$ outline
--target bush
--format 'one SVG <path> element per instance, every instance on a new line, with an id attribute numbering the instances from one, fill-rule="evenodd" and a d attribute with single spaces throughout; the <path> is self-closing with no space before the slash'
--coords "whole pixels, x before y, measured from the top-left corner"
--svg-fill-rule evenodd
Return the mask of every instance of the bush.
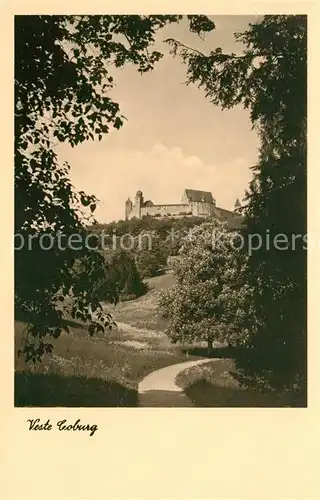
<path id="1" fill-rule="evenodd" d="M 111 284 L 117 291 L 121 299 L 124 299 L 129 296 L 133 299 L 145 293 L 147 289 L 146 285 L 142 280 L 133 257 L 129 252 L 122 250 L 111 253 L 107 258 L 105 273 L 106 277 L 105 281 L 101 282 L 98 286 L 100 290 L 100 300 L 108 300 L 109 293 L 108 290 Z"/>
<path id="2" fill-rule="evenodd" d="M 155 276 L 160 269 L 166 266 L 166 264 L 168 253 L 166 246 L 160 237 L 156 230 L 150 232 L 142 231 L 141 233 L 140 244 L 135 256 L 136 265 L 141 277 L 143 278 Z M 143 233 L 147 233 L 148 237 L 147 239 L 143 237 Z"/>
<path id="3" fill-rule="evenodd" d="M 167 258 L 167 254 L 164 249 L 158 248 L 159 249 L 144 250 L 137 252 L 136 257 L 136 264 L 139 272 L 142 279 L 155 276 L 160 269 L 166 266 Z"/>

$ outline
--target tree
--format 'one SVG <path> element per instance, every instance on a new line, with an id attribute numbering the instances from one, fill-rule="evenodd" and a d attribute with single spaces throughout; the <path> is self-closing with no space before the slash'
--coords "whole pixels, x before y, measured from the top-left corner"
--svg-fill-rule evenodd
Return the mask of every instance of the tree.
<path id="1" fill-rule="evenodd" d="M 15 16 L 15 141 L 14 145 L 15 165 L 15 234 L 19 239 L 15 254 L 15 317 L 23 317 L 29 325 L 30 338 L 26 341 L 23 351 L 28 360 L 39 360 L 45 352 L 51 352 L 53 345 L 44 340 L 48 334 L 58 338 L 64 327 L 60 303 L 64 303 L 65 297 L 72 295 L 71 315 L 85 321 L 92 321 L 91 310 L 100 310 L 101 323 L 88 331 L 110 325 L 110 316 L 102 314 L 95 285 L 104 275 L 104 259 L 100 252 L 89 250 L 83 243 L 86 235 L 85 226 L 92 218 L 97 202 L 96 198 L 83 192 L 77 193 L 70 182 L 69 165 L 60 163 L 54 147 L 60 142 L 67 142 L 73 147 L 86 140 L 100 139 L 113 127 L 118 129 L 124 124 L 119 105 L 107 93 L 114 85 L 111 69 L 132 63 L 142 75 L 153 68 L 163 55 L 152 48 L 156 33 L 167 24 L 180 21 L 183 16 Z M 213 23 L 204 16 L 188 16 L 190 31 L 203 33 L 214 28 Z M 75 281 L 74 262 L 81 260 L 84 268 Z M 77 238 L 77 248 L 69 242 L 75 234 Z M 54 243 L 44 252 L 44 240 Z M 61 234 L 68 243 L 61 244 Z M 117 301 L 117 295 L 112 293 L 112 299 Z M 33 245 L 29 244 L 31 236 Z"/>
<path id="2" fill-rule="evenodd" d="M 109 292 L 109 282 L 116 288 L 116 292 L 120 299 L 124 300 L 125 299 L 135 298 L 146 292 L 146 286 L 143 282 L 135 263 L 134 256 L 127 251 L 123 250 L 118 250 L 110 252 L 106 257 L 105 277 L 98 286 L 99 288 L 99 298 L 103 301 L 108 301 L 110 295 Z"/>
<path id="3" fill-rule="evenodd" d="M 141 277 L 144 278 L 155 276 L 159 270 L 163 269 L 166 265 L 168 254 L 163 242 L 159 236 L 158 232 L 156 230 L 148 231 L 143 230 L 136 239 L 136 245 L 135 260 Z"/>
<path id="4" fill-rule="evenodd" d="M 174 260 L 173 267 L 176 283 L 172 288 L 162 294 L 159 305 L 159 312 L 170 321 L 167 333 L 173 342 L 186 342 L 207 341 L 209 352 L 214 341 L 227 342 L 231 345 L 245 344 L 246 340 L 245 332 L 238 327 L 243 315 L 243 306 L 251 291 L 247 285 L 239 290 L 238 281 L 243 272 L 245 262 L 242 253 L 236 250 L 235 233 L 229 231 L 226 223 L 217 220 L 213 220 L 194 227 L 184 239 L 179 254 Z"/>
<path id="5" fill-rule="evenodd" d="M 285 235 L 286 247 L 272 244 L 270 251 L 265 243 L 249 256 L 246 282 L 254 288 L 253 303 L 248 303 L 247 308 L 254 306 L 255 315 L 249 314 L 244 317 L 244 327 L 250 331 L 251 350 L 248 358 L 239 363 L 246 383 L 259 381 L 269 387 L 299 387 L 305 390 L 306 376 L 306 321 L 307 317 L 306 298 L 306 253 L 303 238 L 306 234 L 306 187 L 307 50 L 307 16 L 271 16 L 267 15 L 250 25 L 248 30 L 234 37 L 246 47 L 242 54 L 225 54 L 219 47 L 206 55 L 187 47 L 175 40 L 169 40 L 174 54 L 179 54 L 187 65 L 188 83 L 193 83 L 203 88 L 210 102 L 225 109 L 240 105 L 249 110 L 253 127 L 257 129 L 261 140 L 260 155 L 257 163 L 253 168 L 253 178 L 246 196 L 244 234 L 248 243 L 245 248 L 247 254 L 250 235 L 258 234 L 264 243 L 269 233 L 271 243 L 279 235 Z"/>

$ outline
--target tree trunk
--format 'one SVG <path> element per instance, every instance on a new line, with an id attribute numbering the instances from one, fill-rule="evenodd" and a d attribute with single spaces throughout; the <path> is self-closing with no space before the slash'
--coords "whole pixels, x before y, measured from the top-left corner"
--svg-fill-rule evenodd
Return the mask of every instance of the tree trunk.
<path id="1" fill-rule="evenodd" d="M 211 355 L 213 347 L 213 340 L 211 339 L 209 339 L 207 340 L 208 344 L 208 355 Z"/>

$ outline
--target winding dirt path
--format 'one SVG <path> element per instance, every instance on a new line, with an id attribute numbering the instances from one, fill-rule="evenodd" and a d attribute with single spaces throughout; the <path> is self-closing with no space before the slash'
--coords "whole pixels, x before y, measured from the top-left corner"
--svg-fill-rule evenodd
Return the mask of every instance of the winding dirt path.
<path id="1" fill-rule="evenodd" d="M 194 366 L 212 361 L 212 358 L 203 358 L 205 359 L 184 362 L 165 367 L 155 371 L 146 376 L 139 384 L 138 389 L 138 406 L 143 407 L 190 407 L 194 406 L 189 398 L 185 394 L 182 388 L 176 385 L 175 381 L 178 374 L 182 371 Z"/>

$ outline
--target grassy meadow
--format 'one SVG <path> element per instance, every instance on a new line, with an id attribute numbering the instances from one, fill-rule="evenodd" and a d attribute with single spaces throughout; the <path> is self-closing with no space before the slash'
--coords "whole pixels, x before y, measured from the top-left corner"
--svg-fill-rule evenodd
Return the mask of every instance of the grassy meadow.
<path id="1" fill-rule="evenodd" d="M 91 338 L 83 325 L 72 322 L 69 334 L 64 334 L 57 340 L 50 340 L 54 345 L 54 353 L 45 357 L 42 363 L 31 367 L 26 364 L 23 359 L 16 356 L 15 377 L 15 406 L 57 406 L 80 407 L 136 406 L 138 383 L 144 376 L 159 368 L 186 360 L 186 353 L 180 348 L 172 345 L 164 333 L 165 321 L 157 317 L 156 308 L 158 295 L 162 289 L 171 286 L 173 279 L 171 273 L 148 279 L 149 290 L 147 294 L 135 300 L 120 303 L 115 306 L 107 306 L 118 326 L 109 333 L 96 335 Z M 15 327 L 16 349 L 18 349 L 25 324 L 16 321 Z"/>
<path id="2" fill-rule="evenodd" d="M 236 373 L 234 359 L 221 357 L 223 358 L 216 358 L 209 362 L 202 365 L 193 367 L 179 373 L 176 379 L 177 385 L 184 389 L 185 394 L 189 397 L 195 406 L 200 407 L 275 407 L 302 407 L 306 406 L 303 397 L 294 395 L 288 392 L 270 393 L 263 393 L 256 391 L 243 388 L 239 383 L 236 376 L 231 375 Z"/>
<path id="3" fill-rule="evenodd" d="M 15 406 L 60 407 L 137 407 L 137 390 L 139 382 L 148 374 L 157 369 L 177 363 L 208 356 L 206 348 L 195 345 L 191 346 L 173 346 L 165 333 L 166 321 L 157 315 L 157 303 L 159 293 L 173 284 L 173 278 L 170 273 L 148 279 L 149 292 L 137 299 L 120 303 L 115 306 L 105 306 L 111 313 L 118 326 L 110 332 L 90 337 L 85 326 L 71 321 L 70 334 L 63 334 L 58 340 L 50 339 L 55 348 L 53 354 L 45 356 L 43 362 L 30 367 L 22 359 L 16 356 L 15 365 Z M 185 370 L 178 375 L 176 382 L 184 391 L 196 407 L 267 407 L 306 406 L 298 401 L 293 401 L 289 394 L 261 394 L 243 389 L 232 375 L 235 371 L 233 353 L 226 348 L 214 349 L 211 362 Z M 23 322 L 16 322 L 15 327 L 16 351 L 19 347 L 24 327 Z"/>

